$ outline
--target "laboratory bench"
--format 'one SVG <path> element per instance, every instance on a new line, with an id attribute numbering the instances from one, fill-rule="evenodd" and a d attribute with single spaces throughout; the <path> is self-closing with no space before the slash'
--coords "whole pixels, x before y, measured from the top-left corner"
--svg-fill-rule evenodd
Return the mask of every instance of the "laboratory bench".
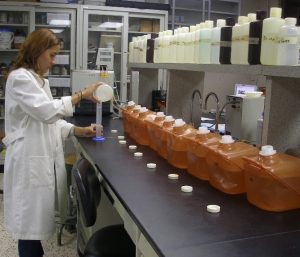
<path id="1" fill-rule="evenodd" d="M 247 202 L 246 195 L 227 195 L 213 188 L 208 182 L 196 179 L 183 170 L 178 169 L 170 165 L 155 152 L 148 147 L 139 145 L 126 134 L 127 145 L 120 144 L 117 135 L 123 135 L 122 119 L 103 118 L 105 142 L 96 142 L 89 138 L 76 138 L 77 149 L 91 160 L 97 168 L 103 180 L 102 182 L 113 200 L 113 204 L 124 221 L 125 228 L 137 246 L 137 256 L 195 257 L 254 257 L 271 257 L 300 256 L 300 210 L 296 210 L 276 213 L 261 210 Z M 89 125 L 93 119 L 76 117 L 74 123 L 82 126 Z M 217 213 L 208 213 L 206 207 L 210 204 L 216 204 L 221 206 L 221 211 Z M 133 156 L 134 151 L 127 148 L 132 144 L 138 145 L 137 151 L 143 152 L 144 156 L 138 158 Z M 192 193 L 183 193 L 180 189 L 182 185 L 189 185 L 194 187 Z M 179 180 L 168 179 L 168 173 L 179 173 Z M 150 162 L 158 164 L 155 169 L 150 169 L 145 165 Z M 119 133 L 111 133 L 112 129 L 117 129 Z"/>

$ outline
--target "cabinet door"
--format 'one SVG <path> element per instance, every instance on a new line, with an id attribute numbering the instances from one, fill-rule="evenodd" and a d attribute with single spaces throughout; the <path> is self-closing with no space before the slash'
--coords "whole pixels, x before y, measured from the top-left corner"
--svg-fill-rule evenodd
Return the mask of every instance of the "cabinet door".
<path id="1" fill-rule="evenodd" d="M 57 37 L 60 41 L 60 50 L 56 58 L 56 64 L 49 70 L 49 74 L 47 74 L 53 97 L 59 97 L 67 95 L 70 95 L 70 71 L 75 68 L 75 36 L 76 14 L 76 10 L 74 9 L 43 8 L 36 8 L 35 13 L 35 29 L 42 28 L 47 28 L 53 31 Z"/>
<path id="2" fill-rule="evenodd" d="M 127 35 L 127 31 L 128 17 L 127 13 L 101 10 L 94 10 L 84 9 L 83 20 L 83 29 L 82 58 L 82 69 L 98 69 L 104 65 L 108 65 L 106 69 L 114 71 L 114 82 L 120 95 L 121 99 L 126 99 L 127 90 L 126 86 L 126 76 L 127 72 L 126 68 L 127 54 Z M 104 58 L 101 57 L 98 64 L 97 59 L 98 48 L 108 48 L 113 51 L 113 56 L 106 58 L 107 60 L 103 63 Z M 108 63 L 113 62 L 112 68 Z"/>

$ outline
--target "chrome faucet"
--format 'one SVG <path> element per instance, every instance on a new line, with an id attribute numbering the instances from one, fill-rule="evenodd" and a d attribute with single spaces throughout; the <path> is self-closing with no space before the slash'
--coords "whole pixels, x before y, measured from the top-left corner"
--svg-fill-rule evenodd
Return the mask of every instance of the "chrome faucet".
<path id="1" fill-rule="evenodd" d="M 202 104 L 202 96 L 199 90 L 197 89 L 195 89 L 192 94 L 191 105 L 191 122 L 194 127 L 195 127 L 194 121 L 193 118 L 193 103 L 196 95 L 200 96 L 199 97 L 200 114 L 200 124 L 198 125 L 201 125 Z"/>
<path id="2" fill-rule="evenodd" d="M 210 96 L 214 96 L 214 97 L 216 101 L 216 107 L 215 122 L 215 131 L 218 131 L 219 119 L 219 99 L 215 92 L 211 92 L 206 95 L 204 106 L 204 109 L 207 110 L 207 103 Z"/>

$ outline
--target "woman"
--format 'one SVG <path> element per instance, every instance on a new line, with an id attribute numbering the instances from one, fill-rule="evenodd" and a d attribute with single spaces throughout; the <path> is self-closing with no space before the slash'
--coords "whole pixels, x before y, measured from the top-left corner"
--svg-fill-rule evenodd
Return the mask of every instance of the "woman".
<path id="1" fill-rule="evenodd" d="M 55 183 L 57 183 L 57 191 L 62 186 L 61 179 L 65 174 L 65 168 L 62 141 L 71 135 L 91 137 L 95 135 L 94 127 L 77 127 L 61 119 L 65 116 L 72 116 L 74 105 L 85 99 L 97 102 L 93 95 L 100 83 L 93 84 L 77 94 L 53 100 L 48 81 L 42 77 L 55 63 L 55 57 L 59 49 L 59 41 L 49 29 L 40 29 L 31 33 L 24 42 L 18 54 L 12 70 L 7 79 L 5 109 L 5 137 L 3 141 L 7 147 L 4 172 L 4 212 L 6 229 L 18 240 L 19 257 L 41 257 L 44 253 L 40 240 L 49 239 L 55 231 L 55 224 L 54 220 L 55 212 Z"/>

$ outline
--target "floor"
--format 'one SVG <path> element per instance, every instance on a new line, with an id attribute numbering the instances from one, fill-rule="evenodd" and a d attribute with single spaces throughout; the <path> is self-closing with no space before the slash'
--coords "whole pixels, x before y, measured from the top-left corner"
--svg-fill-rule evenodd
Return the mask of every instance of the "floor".
<path id="1" fill-rule="evenodd" d="M 58 247 L 56 240 L 56 234 L 50 240 L 42 241 L 43 248 L 45 253 L 44 257 L 78 257 L 76 249 L 76 234 L 70 234 L 64 230 L 62 238 L 63 245 Z M 11 238 L 11 237 L 5 230 L 3 222 L 4 219 L 3 214 L 3 195 L 0 195 L 0 243 L 1 241 L 0 248 L 0 257 L 18 257 L 17 248 L 17 241 Z M 0 188 L 3 189 L 3 175 L 4 174 L 0 173 Z"/>

